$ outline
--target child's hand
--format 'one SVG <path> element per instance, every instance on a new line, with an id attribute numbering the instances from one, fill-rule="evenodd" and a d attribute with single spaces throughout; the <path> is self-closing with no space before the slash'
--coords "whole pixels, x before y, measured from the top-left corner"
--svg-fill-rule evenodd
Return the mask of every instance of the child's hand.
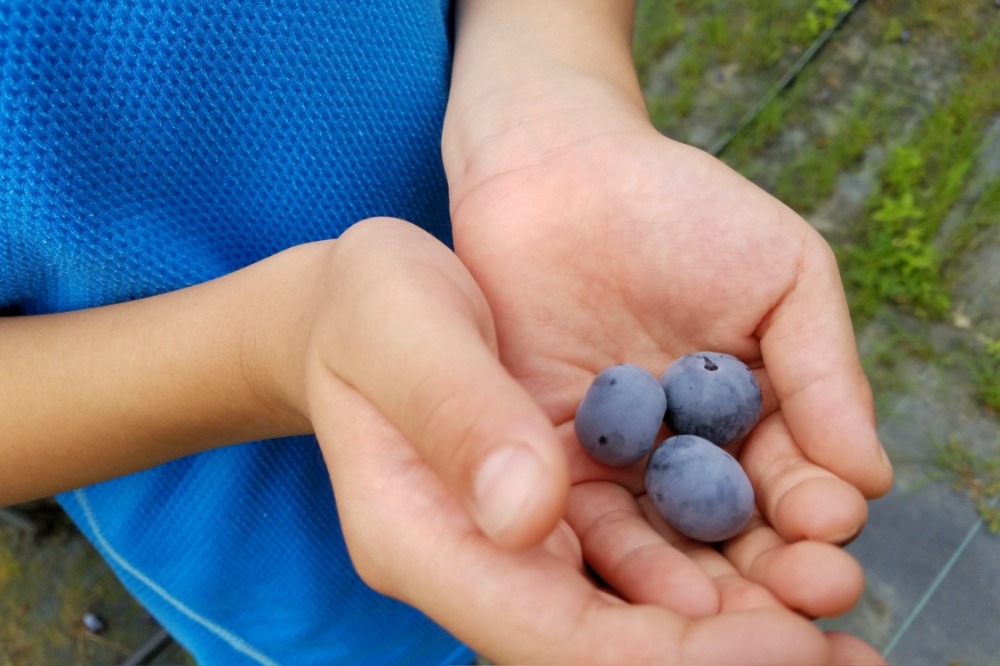
<path id="1" fill-rule="evenodd" d="M 452 252 L 426 232 L 399 220 L 373 219 L 356 224 L 330 245 L 318 291 L 313 289 L 304 329 L 310 332 L 304 370 L 308 414 L 338 479 L 354 463 L 375 467 L 372 481 L 380 490 L 399 481 L 398 459 L 352 448 L 370 446 L 358 427 L 379 415 L 409 443 L 406 448 L 429 467 L 491 538 L 508 547 L 521 547 L 539 542 L 560 518 L 569 486 L 565 458 L 548 417 L 499 363 L 491 313 L 478 287 Z M 351 442 L 326 432 L 349 426 L 356 432 Z M 367 402 L 369 409 L 343 409 L 341 400 Z"/>
<path id="2" fill-rule="evenodd" d="M 330 254 L 327 295 L 307 328 L 313 332 L 306 374 L 309 412 L 327 460 L 350 553 L 361 576 L 376 589 L 418 607 L 480 652 L 500 661 L 562 663 L 824 663 L 834 655 L 839 664 L 872 652 L 861 643 L 842 634 L 826 638 L 763 586 L 750 581 L 749 568 L 786 597 L 792 586 L 771 581 L 780 566 L 801 566 L 800 557 L 815 557 L 817 565 L 854 574 L 846 593 L 824 587 L 839 605 L 861 582 L 851 559 L 833 547 L 815 544 L 800 551 L 762 555 L 760 541 L 773 533 L 766 529 L 727 559 L 711 548 L 678 540 L 664 524 L 644 517 L 644 504 L 614 482 L 577 483 L 565 504 L 569 482 L 562 445 L 545 414 L 497 361 L 492 316 L 475 284 L 451 252 L 416 228 L 391 220 L 371 220 L 355 226 L 338 241 Z M 584 310 L 560 312 L 558 301 L 551 312 L 506 320 L 506 328 L 525 342 L 528 357 L 510 354 L 522 370 L 528 361 L 558 382 L 573 377 L 560 392 L 537 391 L 548 379 L 539 375 L 524 379 L 552 410 L 552 398 L 575 400 L 585 371 L 565 364 L 559 355 L 538 356 L 556 333 L 571 353 L 594 354 L 592 346 L 561 330 L 565 317 L 590 314 Z M 491 456 L 511 445 L 525 448 L 518 454 L 500 453 L 501 460 L 536 459 L 535 477 L 518 480 L 524 469 L 491 468 Z M 481 490 L 499 492 L 502 511 L 483 510 Z M 594 473 L 570 447 L 577 480 Z M 584 561 L 611 585 L 610 591 L 598 588 L 585 571 Z M 499 545 L 529 545 L 535 540 L 542 545 L 516 551 Z M 803 608 L 823 607 L 806 592 Z"/>
<path id="3" fill-rule="evenodd" d="M 456 201 L 455 247 L 485 293 L 496 318 L 501 360 L 539 402 L 564 436 L 575 483 L 613 474 L 590 461 L 573 438 L 572 421 L 577 404 L 595 374 L 613 363 L 634 362 L 659 375 L 676 356 L 709 349 L 734 354 L 755 368 L 765 394 L 764 419 L 745 441 L 740 457 L 754 484 L 763 519 L 726 547 L 725 554 L 741 574 L 768 587 L 784 602 L 811 615 L 837 614 L 849 608 L 861 593 L 861 576 L 854 563 L 832 546 L 853 538 L 868 517 L 865 499 L 886 493 L 892 478 L 876 435 L 871 394 L 858 359 L 836 263 L 820 236 L 791 211 L 706 154 L 670 141 L 650 130 L 584 137 L 515 168 L 484 178 Z M 642 491 L 636 477 L 629 487 Z"/>
<path id="4" fill-rule="evenodd" d="M 460 2 L 458 41 L 443 146 L 452 200 L 456 251 L 484 292 L 495 316 L 501 360 L 539 402 L 561 433 L 568 452 L 573 483 L 611 477 L 641 494 L 638 470 L 614 471 L 590 461 L 573 438 L 573 412 L 593 376 L 611 363 L 634 362 L 658 374 L 676 357 L 697 350 L 733 353 L 755 368 L 764 392 L 764 418 L 743 445 L 740 457 L 754 484 L 761 516 L 743 535 L 730 541 L 722 552 L 740 574 L 767 587 L 782 602 L 811 616 L 843 612 L 862 590 L 860 570 L 836 545 L 851 539 L 867 520 L 866 498 L 886 493 L 893 477 L 877 437 L 870 389 L 859 361 L 837 264 L 822 237 L 792 211 L 709 155 L 661 136 L 649 123 L 629 51 L 630 2 L 545 0 L 531 3 Z M 594 567 L 613 587 L 622 588 L 615 572 Z"/>

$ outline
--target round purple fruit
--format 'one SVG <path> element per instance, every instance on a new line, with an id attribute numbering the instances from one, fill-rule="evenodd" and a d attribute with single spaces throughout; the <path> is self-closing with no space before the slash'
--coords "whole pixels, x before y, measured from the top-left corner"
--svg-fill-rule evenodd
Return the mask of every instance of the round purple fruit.
<path id="1" fill-rule="evenodd" d="M 728 452 L 705 439 L 691 435 L 678 435 L 668 439 L 655 449 L 648 461 L 645 477 L 646 490 L 656 511 L 680 533 L 690 538 L 707 543 L 724 541 L 740 533 L 746 527 L 754 507 L 754 492 L 750 481 L 742 467 Z"/>
<path id="2" fill-rule="evenodd" d="M 607 465 L 624 466 L 638 461 L 650 451 L 656 442 L 666 409 L 666 398 L 662 386 L 655 376 L 639 366 L 623 364 L 609 367 L 598 374 L 587 391 L 576 412 L 574 425 L 578 440 L 593 458 Z"/>
<path id="3" fill-rule="evenodd" d="M 713 352 L 699 352 L 681 357 L 667 368 L 660 381 L 667 398 L 665 421 L 672 433 L 696 435 L 721 446 L 746 435 L 757 422 L 761 415 L 762 399 L 760 387 L 752 371 L 739 359 L 728 354 Z"/>

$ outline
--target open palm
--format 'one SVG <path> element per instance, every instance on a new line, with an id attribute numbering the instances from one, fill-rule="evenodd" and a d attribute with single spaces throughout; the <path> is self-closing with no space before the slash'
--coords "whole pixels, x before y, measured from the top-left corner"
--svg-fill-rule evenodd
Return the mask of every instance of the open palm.
<path id="1" fill-rule="evenodd" d="M 797 215 L 714 159 L 648 130 L 571 140 L 512 169 L 498 169 L 458 194 L 454 202 L 456 250 L 484 292 L 495 317 L 502 363 L 525 385 L 559 429 L 569 455 L 573 483 L 612 478 L 641 495 L 640 465 L 620 472 L 592 462 L 574 440 L 572 422 L 575 409 L 594 374 L 613 363 L 636 363 L 659 375 L 676 356 L 704 349 L 736 354 L 754 368 L 765 393 L 764 419 L 743 445 L 739 456 L 754 483 L 760 514 L 744 534 L 729 542 L 723 552 L 741 576 L 765 586 L 785 604 L 812 616 L 843 612 L 861 594 L 860 574 L 852 560 L 832 546 L 853 538 L 866 519 L 865 498 L 884 494 L 892 478 L 877 441 L 869 387 L 860 367 L 835 261 L 823 239 Z M 641 599 L 652 560 L 626 567 L 612 546 L 588 552 L 587 533 L 583 533 L 584 555 L 601 576 L 621 594 Z M 677 537 L 653 519 L 665 552 Z"/>
<path id="2" fill-rule="evenodd" d="M 570 140 L 506 169 L 494 161 L 483 177 L 452 184 L 455 245 L 459 259 L 406 225 L 380 223 L 338 240 L 343 271 L 329 280 L 363 308 L 332 308 L 337 316 L 317 331 L 342 331 L 315 346 L 324 357 L 313 391 L 314 422 L 326 453 L 352 558 L 369 584 L 420 608 L 471 645 L 500 661 L 710 663 L 839 663 L 878 661 L 871 649 L 844 635 L 824 636 L 804 618 L 842 613 L 858 599 L 864 579 L 856 562 L 837 546 L 855 535 L 866 519 L 866 498 L 884 493 L 891 481 L 874 429 L 870 390 L 859 365 L 837 268 L 827 245 L 801 218 L 712 158 L 646 130 Z M 642 488 L 641 463 L 621 470 L 602 466 L 586 456 L 573 435 L 574 410 L 595 374 L 612 363 L 635 362 L 658 374 L 678 355 L 706 349 L 732 353 L 754 367 L 765 395 L 764 417 L 737 452 L 754 485 L 759 511 L 746 530 L 719 549 L 683 539 L 652 512 Z M 534 479 L 535 498 L 489 538 L 477 507 L 480 476 L 494 454 L 522 436 L 554 475 Z M 518 482 L 503 474 L 492 487 L 504 493 Z M 513 551 L 506 546 L 541 541 L 543 546 Z"/>

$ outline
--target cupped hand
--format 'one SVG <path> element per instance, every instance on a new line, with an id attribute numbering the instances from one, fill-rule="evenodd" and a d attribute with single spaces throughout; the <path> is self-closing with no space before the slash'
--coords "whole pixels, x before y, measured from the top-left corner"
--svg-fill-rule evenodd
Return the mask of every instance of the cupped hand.
<path id="1" fill-rule="evenodd" d="M 633 495 L 613 482 L 571 484 L 558 431 L 527 391 L 499 364 L 492 315 L 476 285 L 452 252 L 412 225 L 392 220 L 370 220 L 355 226 L 331 245 L 320 306 L 311 315 L 310 360 L 305 369 L 309 411 L 329 469 L 350 554 L 362 578 L 375 589 L 416 606 L 481 653 L 503 663 L 827 663 L 833 657 L 842 664 L 870 650 L 848 637 L 827 638 L 763 587 L 745 579 L 730 562 L 711 547 L 668 539 L 670 528 L 646 517 Z M 526 455 L 537 469 L 530 487 L 515 479 Z M 499 512 L 482 506 L 499 495 Z M 594 584 L 596 570 L 608 585 Z"/>
<path id="2" fill-rule="evenodd" d="M 659 375 L 674 358 L 705 349 L 733 354 L 753 367 L 765 393 L 764 418 L 737 451 L 755 487 L 759 512 L 745 532 L 727 543 L 722 551 L 737 574 L 768 589 L 780 602 L 811 617 L 842 613 L 859 598 L 864 582 L 857 564 L 836 546 L 854 537 L 867 519 L 867 499 L 887 492 L 892 474 L 877 437 L 870 389 L 858 359 L 851 324 L 834 256 L 819 234 L 788 208 L 707 154 L 667 139 L 643 123 L 601 123 L 599 132 L 568 114 L 538 131 L 529 122 L 493 139 L 496 148 L 479 151 L 459 169 L 450 170 L 456 251 L 484 292 L 495 316 L 500 358 L 556 425 L 567 453 L 573 484 L 611 478 L 641 495 L 641 463 L 623 471 L 604 467 L 586 457 L 573 435 L 573 413 L 594 374 L 613 363 L 636 363 Z M 629 582 L 655 571 L 646 563 L 629 567 L 620 564 L 597 572 L 628 599 L 642 599 L 643 590 Z"/>

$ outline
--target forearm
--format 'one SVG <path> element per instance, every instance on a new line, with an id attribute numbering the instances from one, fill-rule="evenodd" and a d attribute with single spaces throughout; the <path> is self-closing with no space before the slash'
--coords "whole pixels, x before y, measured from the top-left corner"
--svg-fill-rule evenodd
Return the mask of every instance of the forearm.
<path id="1" fill-rule="evenodd" d="M 490 169 L 493 165 L 479 163 L 484 145 L 492 145 L 502 135 L 505 151 L 525 150 L 523 155 L 509 155 L 513 159 L 531 159 L 539 138 L 552 146 L 577 131 L 573 120 L 585 112 L 595 124 L 594 131 L 601 129 L 597 124 L 646 123 L 645 103 L 635 73 L 630 46 L 634 3 L 629 0 L 464 0 L 459 2 L 455 59 L 443 143 L 443 155 L 454 195 L 458 180 L 480 169 Z"/>
<path id="2" fill-rule="evenodd" d="M 127 303 L 61 314 L 0 319 L 0 505 L 26 500 L 143 469 L 215 446 L 308 431 L 309 425 L 297 405 L 303 400 L 295 395 L 294 367 L 287 367 L 289 381 L 277 380 L 274 372 L 282 341 L 291 349 L 296 345 L 295 309 L 289 307 L 288 294 L 304 295 L 295 282 L 302 280 L 316 249 L 308 246 L 280 254 L 226 277 L 187 289 Z"/>

